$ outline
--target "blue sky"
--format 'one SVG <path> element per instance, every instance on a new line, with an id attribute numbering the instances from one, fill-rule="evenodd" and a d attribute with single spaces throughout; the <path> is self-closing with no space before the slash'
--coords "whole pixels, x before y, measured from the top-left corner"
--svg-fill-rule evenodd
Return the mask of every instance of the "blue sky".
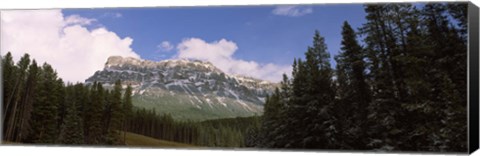
<path id="1" fill-rule="evenodd" d="M 168 41 L 174 46 L 186 39 L 194 37 L 209 42 L 225 39 L 236 43 L 238 50 L 234 53 L 233 57 L 262 64 L 270 63 L 286 65 L 290 65 L 295 57 L 302 57 L 307 47 L 311 44 L 314 30 L 318 30 L 325 39 L 332 56 L 338 54 L 341 38 L 341 25 L 346 19 L 355 29 L 365 22 L 363 6 L 358 4 L 325 4 L 323 5 L 302 5 L 298 9 L 310 9 L 310 12 L 300 16 L 277 15 L 272 11 L 278 6 L 238 6 L 216 7 L 169 7 L 147 8 L 119 8 L 97 9 L 66 9 L 61 11 L 67 16 L 76 14 L 86 18 L 92 18 L 97 20 L 97 25 L 90 25 L 91 28 L 102 26 L 122 37 L 128 37 L 133 38 L 132 49 L 144 59 L 157 61 L 170 58 L 175 55 L 175 48 L 168 52 L 159 50 L 157 46 L 164 41 Z"/>
<path id="2" fill-rule="evenodd" d="M 312 40 L 315 30 L 319 30 L 321 34 L 325 39 L 332 57 L 339 53 L 341 38 L 341 28 L 344 21 L 348 21 L 355 29 L 365 22 L 365 15 L 362 4 L 325 4 L 324 5 L 276 6 L 266 6 L 180 7 L 124 8 L 69 9 L 29 10 L 22 10 L 2 11 L 1 20 L 2 29 L 0 34 L 2 45 L 0 49 L 1 53 L 11 52 L 16 61 L 25 53 L 28 53 L 40 63 L 47 62 L 56 68 L 60 77 L 69 82 L 83 82 L 97 71 L 102 70 L 107 59 L 113 55 L 138 58 L 155 61 L 159 61 L 167 59 L 196 59 L 210 62 L 221 70 L 229 74 L 242 75 L 277 82 L 281 80 L 283 74 L 291 75 L 291 66 L 294 58 L 304 58 L 304 54 L 308 46 L 312 45 Z M 331 58 L 333 68 L 335 64 Z"/>

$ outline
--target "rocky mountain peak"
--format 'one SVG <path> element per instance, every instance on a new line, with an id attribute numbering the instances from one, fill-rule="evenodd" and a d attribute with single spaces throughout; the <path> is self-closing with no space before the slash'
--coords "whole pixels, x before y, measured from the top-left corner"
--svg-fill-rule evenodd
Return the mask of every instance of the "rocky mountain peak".
<path id="1" fill-rule="evenodd" d="M 221 70 L 216 67 L 211 63 L 207 61 L 195 60 L 183 59 L 179 59 L 163 60 L 158 62 L 147 60 L 139 59 L 131 57 L 114 56 L 110 56 L 105 64 L 105 69 L 122 69 L 129 68 L 127 69 L 144 68 L 150 69 L 159 68 L 187 68 L 198 69 L 203 71 L 205 70 L 209 70 L 214 72 L 223 73 Z"/>
<path id="2" fill-rule="evenodd" d="M 110 56 L 105 64 L 106 67 L 122 65 L 123 64 L 138 64 L 136 65 L 142 64 L 140 63 L 144 61 L 136 58 L 130 57 L 114 56 Z"/>
<path id="3" fill-rule="evenodd" d="M 262 112 L 266 96 L 274 91 L 278 84 L 267 81 L 239 75 L 231 75 L 223 72 L 211 63 L 205 61 L 181 59 L 169 60 L 165 60 L 157 62 L 129 57 L 113 56 L 108 58 L 103 70 L 97 72 L 85 81 L 87 85 L 97 81 L 107 87 L 113 87 L 115 80 L 122 80 L 123 85 L 131 85 L 133 89 L 134 99 L 138 107 L 155 108 L 164 113 L 174 114 L 178 111 L 183 112 L 187 111 L 191 113 L 185 114 L 176 114 L 174 117 L 186 119 L 191 119 L 195 118 L 206 119 L 255 115 Z"/>

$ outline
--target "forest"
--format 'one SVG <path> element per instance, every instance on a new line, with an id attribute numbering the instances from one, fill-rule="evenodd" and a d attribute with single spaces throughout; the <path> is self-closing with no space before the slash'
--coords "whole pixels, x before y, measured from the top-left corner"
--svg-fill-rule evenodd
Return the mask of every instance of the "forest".
<path id="1" fill-rule="evenodd" d="M 18 63 L 14 64 L 11 54 L 7 53 L 2 59 L 3 79 L 4 88 L 3 93 L 2 117 L 3 129 L 3 141 L 18 143 L 53 144 L 67 144 L 110 145 L 121 144 L 122 140 L 119 136 L 119 130 L 123 130 L 127 127 L 126 122 L 132 110 L 131 95 L 131 88 L 127 87 L 125 91 L 122 91 L 121 81 L 117 81 L 113 89 L 109 90 L 105 89 L 98 83 L 88 86 L 80 83 L 76 84 L 65 84 L 55 71 L 49 64 L 45 63 L 41 66 L 38 66 L 35 60 L 30 60 L 30 56 L 26 54 L 22 57 Z"/>
<path id="2" fill-rule="evenodd" d="M 133 89 L 129 86 L 122 86 L 121 80 L 117 81 L 113 87 L 107 88 L 98 83 L 88 84 L 66 84 L 57 75 L 53 67 L 46 63 L 40 66 L 26 54 L 15 64 L 10 53 L 2 56 L 3 86 L 3 103 L 2 107 L 3 141 L 44 144 L 100 145 L 125 145 L 125 140 L 119 131 L 126 131 L 155 138 L 206 147 L 245 147 L 263 149 L 300 149 L 371 150 L 402 151 L 462 152 L 467 152 L 467 3 L 427 3 L 422 6 L 404 3 L 395 4 L 369 4 L 364 6 L 367 21 L 360 28 L 353 28 L 346 20 L 343 24 L 341 34 L 341 50 L 338 55 L 332 57 L 319 30 L 314 32 L 312 44 L 306 48 L 304 58 L 294 58 L 292 66 L 293 70 L 290 77 L 285 74 L 279 88 L 266 98 L 263 115 L 257 116 L 210 120 L 198 122 L 190 121 L 176 121 L 168 114 L 158 114 L 155 109 L 149 110 L 135 107 L 131 99 Z M 331 66 L 331 57 L 336 61 L 336 67 Z"/>
<path id="3" fill-rule="evenodd" d="M 467 84 L 466 80 L 467 64 L 467 3 L 428 3 L 420 9 L 411 4 L 399 4 L 365 5 L 366 21 L 356 32 L 346 21 L 343 25 L 342 30 L 341 53 L 334 57 L 337 63 L 336 68 L 332 69 L 329 60 L 330 56 L 323 37 L 317 31 L 313 38 L 313 44 L 305 51 L 305 59 L 294 59 L 291 79 L 285 76 L 279 89 L 269 97 L 264 107 L 263 121 L 258 135 L 262 137 L 256 145 L 263 148 L 326 149 L 357 150 L 418 151 L 432 151 L 463 152 L 467 151 Z M 359 41 L 360 36 L 364 41 Z"/>

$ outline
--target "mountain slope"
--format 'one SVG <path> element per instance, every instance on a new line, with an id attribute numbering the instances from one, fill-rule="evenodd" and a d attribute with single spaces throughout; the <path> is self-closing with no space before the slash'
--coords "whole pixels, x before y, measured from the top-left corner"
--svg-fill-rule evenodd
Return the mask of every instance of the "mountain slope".
<path id="1" fill-rule="evenodd" d="M 117 56 L 111 56 L 107 61 L 103 70 L 97 72 L 85 81 L 88 85 L 96 81 L 101 83 L 107 87 L 111 87 L 117 79 L 122 80 L 124 85 L 131 85 L 133 88 L 133 102 L 135 106 L 150 109 L 155 109 L 156 112 L 171 114 L 175 119 L 194 120 L 200 120 L 246 116 L 258 115 L 262 113 L 264 100 L 267 94 L 270 94 L 278 84 L 247 77 L 226 74 L 210 63 L 196 60 L 168 60 L 157 62 L 132 58 L 125 58 Z"/>

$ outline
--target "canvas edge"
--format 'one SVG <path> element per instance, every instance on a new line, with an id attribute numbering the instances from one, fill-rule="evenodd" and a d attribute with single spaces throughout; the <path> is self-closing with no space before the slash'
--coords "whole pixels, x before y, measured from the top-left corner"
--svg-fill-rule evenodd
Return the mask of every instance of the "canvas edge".
<path id="1" fill-rule="evenodd" d="M 468 76 L 467 80 L 468 92 L 468 107 L 467 107 L 469 115 L 468 120 L 468 136 L 469 152 L 470 154 L 476 151 L 479 147 L 479 95 L 479 46 L 479 9 L 476 5 L 469 1 L 468 10 L 468 52 Z"/>

